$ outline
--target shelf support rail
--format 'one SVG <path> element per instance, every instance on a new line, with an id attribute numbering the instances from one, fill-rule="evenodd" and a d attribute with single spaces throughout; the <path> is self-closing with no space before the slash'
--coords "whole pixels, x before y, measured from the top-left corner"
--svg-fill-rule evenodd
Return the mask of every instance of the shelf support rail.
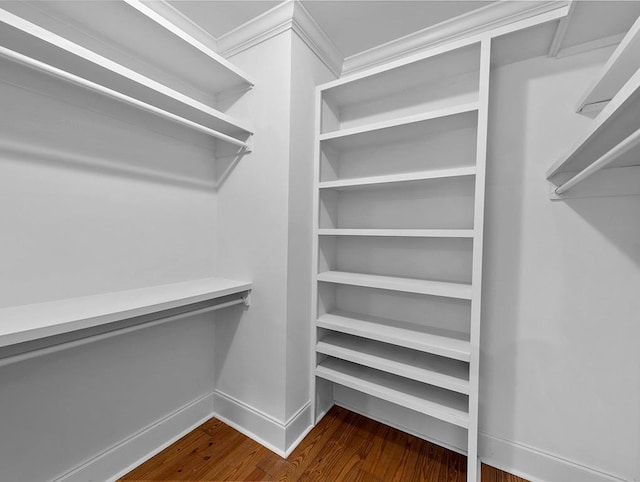
<path id="1" fill-rule="evenodd" d="M 33 69 L 74 84 L 86 89 L 117 100 L 166 119 L 204 133 L 210 136 L 240 147 L 242 151 L 250 150 L 250 145 L 246 142 L 200 124 L 124 94 L 89 80 L 25 55 L 2 46 L 0 46 L 0 56 Z"/>
<path id="2" fill-rule="evenodd" d="M 608 165 L 632 149 L 640 144 L 640 129 L 637 130 L 608 151 L 594 162 L 564 183 L 559 186 L 555 189 L 555 194 L 561 195 L 585 179 Z"/>
<path id="3" fill-rule="evenodd" d="M 250 302 L 250 291 L 241 292 L 241 297 L 228 301 L 180 313 L 148 322 L 144 322 L 131 326 L 105 332 L 100 334 L 94 335 L 28 351 L 14 355 L 10 355 L 0 359 L 0 368 L 5 366 L 24 361 L 37 357 L 47 355 L 114 337 L 131 333 L 181 319 L 182 318 L 209 312 L 241 304 L 248 307 Z"/>

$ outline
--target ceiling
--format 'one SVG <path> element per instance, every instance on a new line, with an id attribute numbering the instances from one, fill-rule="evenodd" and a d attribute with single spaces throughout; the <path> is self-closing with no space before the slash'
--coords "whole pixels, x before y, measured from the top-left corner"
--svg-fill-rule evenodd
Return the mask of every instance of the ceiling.
<path id="1" fill-rule="evenodd" d="M 576 2 L 566 34 L 564 44 L 565 48 L 591 41 L 627 32 L 640 14 L 640 1 L 627 1 L 582 1 Z"/>
<path id="2" fill-rule="evenodd" d="M 447 1 L 365 0 L 302 0 L 301 2 L 314 19 L 336 46 L 342 55 L 346 57 L 420 30 L 492 3 L 488 1 Z"/>
<path id="3" fill-rule="evenodd" d="M 317 23 L 334 43 L 341 54 L 345 57 L 373 47 L 482 7 L 494 2 L 474 0 L 302 0 L 301 2 Z M 279 4 L 282 0 L 169 0 L 170 4 L 216 38 L 218 38 Z"/>
<path id="4" fill-rule="evenodd" d="M 281 0 L 168 0 L 170 4 L 217 39 L 223 35 L 265 12 L 282 2 Z"/>
<path id="5" fill-rule="evenodd" d="M 497 2 L 477 0 L 299 0 L 320 27 L 333 42 L 340 53 L 345 58 L 415 32 Z M 603 38 L 625 33 L 640 14 L 640 1 L 618 1 L 608 0 L 592 1 L 582 0 L 576 2 L 562 44 L 564 48 Z M 170 4 L 216 38 L 220 38 L 234 29 L 288 0 L 169 0 Z"/>

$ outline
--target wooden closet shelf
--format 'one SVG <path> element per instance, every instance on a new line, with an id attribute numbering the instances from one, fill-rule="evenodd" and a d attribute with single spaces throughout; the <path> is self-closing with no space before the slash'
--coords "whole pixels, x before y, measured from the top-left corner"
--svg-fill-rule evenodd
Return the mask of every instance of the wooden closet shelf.
<path id="1" fill-rule="evenodd" d="M 324 181 L 319 183 L 319 189 L 334 189 L 338 190 L 353 189 L 371 187 L 382 187 L 393 184 L 400 183 L 420 181 L 425 181 L 433 179 L 443 179 L 459 177 L 472 176 L 476 174 L 476 169 L 473 165 L 467 167 L 463 167 L 444 169 L 437 169 L 397 174 L 345 179 L 330 181 Z"/>
<path id="2" fill-rule="evenodd" d="M 633 25 L 606 63 L 597 79 L 581 99 L 576 110 L 580 113 L 586 113 L 600 111 L 616 94 L 640 67 L 640 17 Z"/>
<path id="3" fill-rule="evenodd" d="M 364 338 L 334 332 L 322 338 L 317 344 L 316 352 L 369 367 L 428 384 L 469 395 L 469 364 L 462 362 L 448 359 L 422 352 L 409 349 Z"/>
<path id="4" fill-rule="evenodd" d="M 320 362 L 316 368 L 316 376 L 373 396 L 453 424 L 465 428 L 469 427 L 468 398 L 464 395 L 393 375 L 370 368 L 333 358 L 329 358 Z"/>
<path id="5" fill-rule="evenodd" d="M 390 143 L 415 141 L 431 133 L 445 132 L 473 127 L 477 125 L 478 102 L 471 102 L 395 119 L 387 120 L 361 126 L 323 133 L 319 137 L 320 142 L 330 143 L 331 146 L 338 150 L 364 147 L 368 145 L 385 144 Z"/>
<path id="6" fill-rule="evenodd" d="M 4 26 L 0 31 L 0 56 L 47 74 L 117 100 L 207 134 L 228 143 L 245 148 L 249 147 L 246 140 L 252 133 L 251 129 L 240 121 L 166 85 L 28 21 L 6 10 L 0 9 L 0 23 Z"/>
<path id="7" fill-rule="evenodd" d="M 337 271 L 329 271 L 318 274 L 318 281 L 396 291 L 419 294 L 471 300 L 472 295 L 472 290 L 470 284 L 426 280 L 407 278 L 375 275 Z"/>
<path id="8" fill-rule="evenodd" d="M 617 50 L 605 68 L 603 75 L 594 88 L 599 93 L 599 86 L 608 85 L 610 89 L 618 88 L 617 92 L 608 92 L 607 96 L 613 93 L 613 97 L 566 154 L 556 161 L 547 171 L 547 178 L 552 184 L 551 199 L 562 199 L 568 191 L 592 176 L 588 183 L 584 183 L 584 196 L 595 195 L 640 194 L 640 127 L 638 123 L 638 113 L 640 105 L 640 64 L 633 52 L 626 54 L 626 49 L 637 51 L 640 47 L 639 31 L 640 25 L 637 21 L 621 45 L 623 51 Z M 624 72 L 624 78 L 618 78 Z M 635 64 L 635 68 L 629 64 Z"/>
<path id="9" fill-rule="evenodd" d="M 214 51 L 214 39 L 192 24 L 169 4 L 164 2 L 148 2 L 141 0 L 124 0 L 120 1 L 81 2 L 74 1 L 32 2 L 2 2 L 2 9 L 12 13 L 41 27 L 135 70 L 141 69 L 152 70 L 180 80 L 210 95 L 252 87 L 253 81 L 245 72 Z"/>
<path id="10" fill-rule="evenodd" d="M 438 329 L 421 325 L 378 317 L 342 312 L 326 313 L 319 317 L 316 324 L 321 328 L 366 338 L 445 357 L 466 362 L 470 360 L 471 350 L 468 335 L 448 330 Z"/>
<path id="11" fill-rule="evenodd" d="M 207 278 L 198 280 L 188 281 L 143 288 L 34 304 L 11 307 L 0 309 L 0 347 L 93 327 L 194 304 L 249 291 L 252 287 L 252 283 L 219 278 Z"/>
<path id="12" fill-rule="evenodd" d="M 365 237 L 401 237 L 432 238 L 474 238 L 474 229 L 356 229 L 334 228 L 321 228 L 317 230 L 319 236 L 351 236 L 356 237 L 360 236 Z"/>

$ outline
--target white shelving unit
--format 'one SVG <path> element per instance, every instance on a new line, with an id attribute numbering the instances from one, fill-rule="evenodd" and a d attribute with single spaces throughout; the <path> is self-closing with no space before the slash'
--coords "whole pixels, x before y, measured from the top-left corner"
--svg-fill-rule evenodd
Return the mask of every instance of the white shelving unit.
<path id="1" fill-rule="evenodd" d="M 243 73 L 202 44 L 140 2 L 132 0 L 128 2 L 5 2 L 0 7 L 0 57 L 127 104 L 209 136 L 239 152 L 250 151 L 249 139 L 252 134 L 250 125 L 215 108 L 216 97 L 230 90 L 248 90 L 253 84 Z"/>
<path id="2" fill-rule="evenodd" d="M 443 49 L 320 86 L 317 92 L 317 114 L 314 255 L 313 340 L 314 412 L 320 418 L 335 402 L 333 386 L 338 385 L 416 412 L 416 416 L 429 416 L 468 430 L 468 481 L 478 479 L 477 445 L 480 309 L 488 89 L 491 43 L 489 36 L 448 50 Z M 383 306 L 391 299 L 397 307 L 405 301 L 411 305 L 384 314 Z M 393 421 L 393 413 L 389 413 L 384 420 Z"/>
<path id="3" fill-rule="evenodd" d="M 547 178 L 551 184 L 551 199 L 562 199 L 576 197 L 628 195 L 640 195 L 640 126 L 637 121 L 640 108 L 640 63 L 638 59 L 640 20 L 636 22 L 607 63 L 602 73 L 582 101 L 581 106 L 604 102 L 606 105 L 594 119 L 589 127 L 577 140 L 569 151 L 552 165 L 547 172 Z"/>

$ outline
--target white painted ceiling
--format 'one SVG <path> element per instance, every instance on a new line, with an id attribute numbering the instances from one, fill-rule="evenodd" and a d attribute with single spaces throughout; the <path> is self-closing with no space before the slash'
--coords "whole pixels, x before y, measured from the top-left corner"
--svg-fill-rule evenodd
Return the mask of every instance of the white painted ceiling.
<path id="1" fill-rule="evenodd" d="M 217 38 L 256 17 L 279 4 L 282 0 L 168 0 L 170 4 L 213 36 Z"/>
<path id="2" fill-rule="evenodd" d="M 343 56 L 347 57 L 486 6 L 496 1 L 468 0 L 299 0 L 331 40 Z M 564 48 L 626 32 L 640 14 L 640 0 L 603 0 L 595 1 L 581 0 L 576 3 L 562 46 Z M 218 38 L 287 0 L 169 0 L 170 4 L 213 36 Z"/>
<path id="3" fill-rule="evenodd" d="M 568 27 L 563 45 L 565 48 L 591 41 L 627 32 L 640 14 L 640 1 L 627 1 L 581 1 L 577 2 Z"/>
<path id="4" fill-rule="evenodd" d="M 345 57 L 395 39 L 487 5 L 494 2 L 475 0 L 302 0 L 302 4 Z M 279 4 L 282 0 L 168 0 L 171 5 L 211 34 L 218 38 Z"/>
<path id="5" fill-rule="evenodd" d="M 438 1 L 376 0 L 302 0 L 302 4 L 345 57 L 379 45 L 487 5 L 493 2 L 487 1 Z"/>

